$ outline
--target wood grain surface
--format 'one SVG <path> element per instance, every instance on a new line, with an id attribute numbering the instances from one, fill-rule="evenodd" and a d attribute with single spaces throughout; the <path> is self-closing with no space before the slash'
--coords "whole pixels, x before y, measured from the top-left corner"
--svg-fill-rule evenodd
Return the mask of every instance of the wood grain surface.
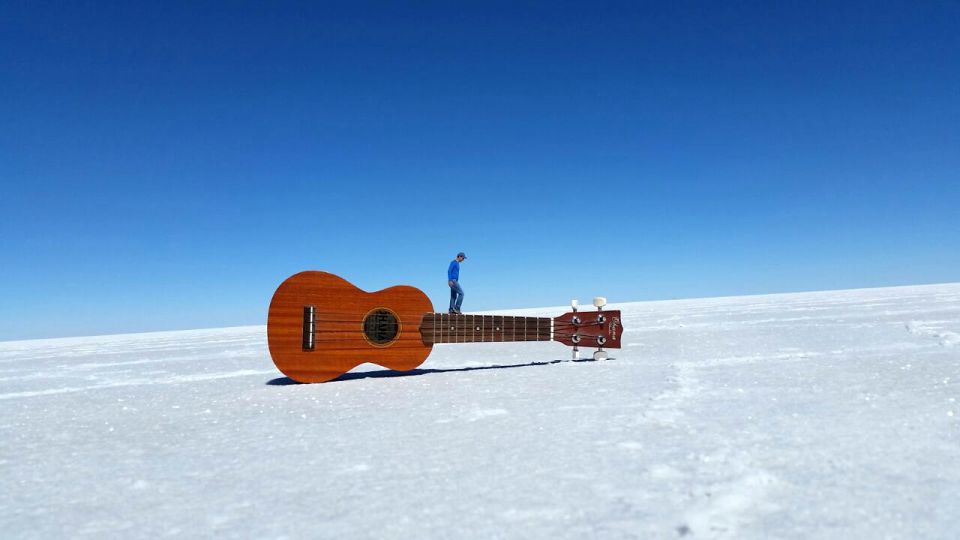
<path id="1" fill-rule="evenodd" d="M 395 286 L 375 292 L 366 292 L 337 276 L 323 271 L 306 271 L 294 275 L 283 282 L 273 296 L 268 313 L 267 330 L 270 353 L 278 369 L 293 380 L 300 382 L 324 382 L 335 378 L 363 363 L 370 362 L 395 370 L 410 370 L 422 364 L 432 350 L 432 345 L 423 342 L 419 328 L 422 316 L 433 311 L 432 303 L 422 291 L 410 286 Z M 399 333 L 393 342 L 384 346 L 375 346 L 366 339 L 362 325 L 365 315 L 378 308 L 388 309 L 398 316 L 400 323 Z M 303 328 L 304 306 L 315 305 L 316 315 L 315 348 L 311 351 L 303 350 Z"/>

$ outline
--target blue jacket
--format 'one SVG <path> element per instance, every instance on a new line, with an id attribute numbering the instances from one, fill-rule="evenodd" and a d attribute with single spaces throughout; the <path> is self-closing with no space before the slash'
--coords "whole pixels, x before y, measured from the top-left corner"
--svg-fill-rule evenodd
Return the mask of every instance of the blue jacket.
<path id="1" fill-rule="evenodd" d="M 458 280 L 459 276 L 460 264 L 455 258 L 450 264 L 448 268 L 448 280 Z"/>

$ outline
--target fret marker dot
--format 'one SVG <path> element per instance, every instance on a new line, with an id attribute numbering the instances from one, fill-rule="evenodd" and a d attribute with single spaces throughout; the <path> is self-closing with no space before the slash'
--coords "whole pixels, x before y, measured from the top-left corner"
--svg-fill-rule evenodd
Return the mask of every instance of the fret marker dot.
<path id="1" fill-rule="evenodd" d="M 480 327 L 476 327 L 475 330 L 479 331 L 480 329 Z"/>
<path id="2" fill-rule="evenodd" d="M 498 331 L 501 329 L 498 327 L 496 327 L 496 330 Z"/>
<path id="3" fill-rule="evenodd" d="M 455 330 L 455 328 L 456 327 L 452 326 L 450 328 L 451 332 L 453 330 Z"/>

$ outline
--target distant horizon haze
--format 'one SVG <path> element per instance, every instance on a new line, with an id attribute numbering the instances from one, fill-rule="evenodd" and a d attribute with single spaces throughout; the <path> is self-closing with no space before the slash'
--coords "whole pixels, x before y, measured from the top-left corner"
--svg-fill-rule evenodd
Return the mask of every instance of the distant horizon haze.
<path id="1" fill-rule="evenodd" d="M 671 302 L 682 302 L 703 300 L 707 301 L 714 300 L 718 301 L 744 299 L 757 297 L 811 295 L 837 293 L 850 293 L 860 291 L 865 292 L 875 290 L 917 288 L 934 288 L 960 285 L 960 282 L 938 283 L 843 289 L 765 293 L 708 297 L 693 297 L 628 301 L 621 300 L 613 301 L 608 297 L 608 306 L 619 305 Z M 151 334 L 217 330 L 233 328 L 267 326 L 266 314 L 264 320 L 258 323 L 232 325 L 221 327 L 178 328 L 112 333 L 113 334 L 96 334 L 0 340 L 0 344 L 18 341 L 55 340 L 62 339 L 66 340 L 129 335 L 134 334 Z M 464 313 L 487 313 L 500 312 L 508 314 L 512 312 L 523 311 L 544 311 L 552 308 L 558 311 L 554 315 L 558 316 L 569 310 L 569 303 L 563 304 L 504 308 L 487 310 L 464 311 Z M 580 302 L 580 308 L 590 310 L 593 297 L 578 298 Z"/>

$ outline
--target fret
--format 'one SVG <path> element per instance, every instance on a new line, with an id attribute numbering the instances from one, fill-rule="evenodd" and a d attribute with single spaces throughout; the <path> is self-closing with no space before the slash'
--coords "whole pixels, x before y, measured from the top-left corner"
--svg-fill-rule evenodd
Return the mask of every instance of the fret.
<path id="1" fill-rule="evenodd" d="M 431 344 L 453 343 L 500 342 L 533 341 L 551 341 L 555 332 L 552 319 L 548 318 L 498 315 L 463 315 L 443 313 L 424 314 L 421 331 L 424 341 Z"/>

